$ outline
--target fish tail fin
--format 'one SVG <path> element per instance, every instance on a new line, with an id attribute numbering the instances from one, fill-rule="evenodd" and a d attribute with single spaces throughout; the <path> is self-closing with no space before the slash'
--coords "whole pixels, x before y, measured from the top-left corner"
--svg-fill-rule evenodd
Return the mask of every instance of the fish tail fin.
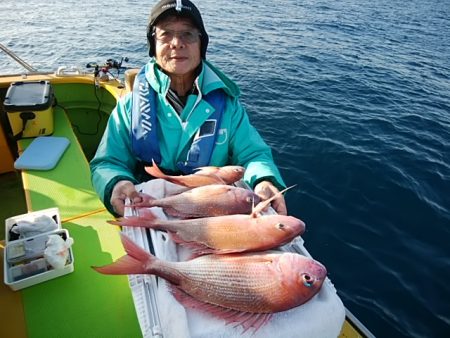
<path id="1" fill-rule="evenodd" d="M 149 174 L 154 177 L 159 178 L 165 179 L 167 177 L 159 168 L 154 160 L 152 158 L 152 166 L 145 166 L 145 171 Z"/>
<path id="2" fill-rule="evenodd" d="M 157 259 L 136 244 L 129 238 L 125 235 L 121 233 L 121 239 L 127 254 L 116 261 L 108 265 L 98 267 L 92 266 L 93 269 L 100 273 L 105 274 L 111 274 L 115 275 L 124 274 L 139 274 L 150 273 L 149 268 L 152 262 L 153 262 Z"/>
<path id="3" fill-rule="evenodd" d="M 291 186 L 290 186 L 280 191 L 274 195 L 270 198 L 257 204 L 257 205 L 253 207 L 252 212 L 252 216 L 254 217 L 268 206 L 269 206 L 272 201 L 280 196 L 285 192 L 296 186 L 296 184 Z"/>
<path id="4" fill-rule="evenodd" d="M 127 255 L 120 258 L 116 261 L 110 264 L 103 266 L 91 266 L 94 270 L 98 272 L 104 274 L 119 275 L 126 274 L 124 275 L 133 274 L 141 274 L 145 273 L 144 265 L 139 261 Z"/>

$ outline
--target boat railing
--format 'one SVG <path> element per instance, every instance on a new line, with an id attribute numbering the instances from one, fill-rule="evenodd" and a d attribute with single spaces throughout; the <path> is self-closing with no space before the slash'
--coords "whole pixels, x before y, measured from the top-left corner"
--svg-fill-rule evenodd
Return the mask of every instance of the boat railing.
<path id="1" fill-rule="evenodd" d="M 37 72 L 38 70 L 29 64 L 18 56 L 12 51 L 8 48 L 2 44 L 0 42 L 0 49 L 13 59 L 15 61 L 23 67 L 30 72 Z"/>

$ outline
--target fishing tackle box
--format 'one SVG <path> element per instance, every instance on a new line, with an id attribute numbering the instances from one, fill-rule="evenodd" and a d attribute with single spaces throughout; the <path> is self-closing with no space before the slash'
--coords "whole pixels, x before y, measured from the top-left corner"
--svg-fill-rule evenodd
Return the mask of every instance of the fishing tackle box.
<path id="1" fill-rule="evenodd" d="M 21 81 L 11 83 L 8 89 L 3 103 L 11 128 L 12 133 L 15 139 L 25 138 L 48 135 L 52 134 L 54 129 L 53 112 L 54 95 L 52 87 L 49 81 Z"/>
<path id="2" fill-rule="evenodd" d="M 58 208 L 50 208 L 11 217 L 5 220 L 5 246 L 3 254 L 4 274 L 4 283 L 15 291 L 73 272 L 74 268 L 74 260 L 72 248 L 68 248 L 68 257 L 65 266 L 60 269 L 55 269 L 48 263 L 44 257 L 44 252 L 47 241 L 50 235 L 58 235 L 66 241 L 69 237 L 69 232 L 61 227 L 61 222 Z M 47 216 L 53 219 L 56 224 L 56 229 L 38 234 L 25 238 L 18 238 L 19 235 L 10 230 L 21 221 L 32 223 L 42 216 Z"/>

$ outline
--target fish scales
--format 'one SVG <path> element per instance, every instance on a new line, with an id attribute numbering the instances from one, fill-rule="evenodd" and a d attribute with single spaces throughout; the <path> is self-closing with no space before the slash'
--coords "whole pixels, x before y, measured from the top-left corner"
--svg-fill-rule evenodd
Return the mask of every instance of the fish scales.
<path id="1" fill-rule="evenodd" d="M 272 303 L 274 298 L 279 294 L 280 284 L 277 279 L 267 278 L 273 268 L 270 263 L 264 264 L 252 264 L 247 263 L 242 264 L 238 258 L 235 264 L 230 264 L 223 260 L 216 261 L 209 259 L 208 256 L 203 256 L 208 259 L 199 258 L 181 266 L 177 263 L 172 263 L 174 268 L 182 274 L 183 278 L 180 284 L 180 288 L 195 298 L 202 298 L 202 300 L 211 304 L 215 304 L 242 311 L 262 313 L 270 313 L 273 309 Z M 234 260 L 239 257 L 229 257 L 222 256 L 229 260 Z"/>
<path id="2" fill-rule="evenodd" d="M 186 220 L 182 222 L 160 220 L 153 223 L 156 225 L 161 226 L 168 230 L 181 235 L 182 238 L 186 239 L 190 242 L 195 242 L 202 243 L 213 248 L 220 248 L 224 246 L 223 243 L 233 243 L 234 247 L 244 248 L 246 243 L 252 239 L 247 236 L 242 236 L 242 234 L 251 231 L 247 226 L 235 222 L 235 217 L 229 217 L 228 221 L 214 218 L 204 218 L 192 220 Z"/>
<path id="3" fill-rule="evenodd" d="M 145 169 L 147 173 L 154 177 L 163 179 L 170 182 L 192 188 L 212 184 L 231 184 L 239 180 L 244 176 L 245 168 L 241 166 L 231 166 L 218 167 L 210 166 L 198 168 L 194 174 L 187 175 L 173 176 L 164 174 L 158 167 L 156 163 L 152 160 L 152 166 L 146 166 Z"/>
<path id="4" fill-rule="evenodd" d="M 261 226 L 261 220 L 265 220 L 269 217 L 259 218 L 251 218 L 250 216 L 238 215 L 230 215 L 230 216 L 218 218 L 214 217 L 192 220 L 187 220 L 182 223 L 176 223 L 176 221 L 162 221 L 157 223 L 164 225 L 175 225 L 172 227 L 168 227 L 167 229 L 176 233 L 180 233 L 183 238 L 193 241 L 203 243 L 212 248 L 246 248 L 252 243 L 256 243 L 257 239 L 260 239 L 260 242 L 269 242 L 276 239 L 276 235 L 286 235 L 277 230 L 271 231 L 265 226 Z M 279 224 L 276 222 L 271 222 L 274 228 Z M 294 234 L 300 233 L 300 230 Z"/>
<path id="5" fill-rule="evenodd" d="M 249 251 L 258 251 L 277 247 L 291 240 L 296 236 L 304 232 L 305 224 L 300 220 L 292 216 L 276 215 L 246 215 L 240 214 L 182 220 L 165 220 L 159 219 L 149 210 L 143 210 L 141 217 L 132 217 L 110 222 L 117 225 L 146 227 L 168 231 L 173 235 L 173 239 L 178 243 L 190 245 L 200 253 L 225 253 Z"/>
<path id="6" fill-rule="evenodd" d="M 106 274 L 154 274 L 168 281 L 175 298 L 187 307 L 194 307 L 224 320 L 228 323 L 236 322 L 242 325 L 245 331 L 252 326 L 256 330 L 268 321 L 272 313 L 284 311 L 300 305 L 308 301 L 320 290 L 327 273 L 326 268 L 318 262 L 310 258 L 294 253 L 268 252 L 240 254 L 212 255 L 201 256 L 185 262 L 170 262 L 158 259 L 134 243 L 126 236 L 121 234 L 123 244 L 127 254 L 111 264 L 100 267 L 94 267 L 98 272 Z"/>
<path id="7" fill-rule="evenodd" d="M 160 200 L 155 202 L 155 206 L 159 206 L 165 208 L 169 208 L 172 210 L 171 214 L 175 214 L 175 216 L 179 213 L 186 214 L 192 216 L 202 216 L 206 215 L 213 214 L 215 207 L 211 200 L 211 196 L 204 196 L 197 194 L 192 197 L 194 198 L 180 198 L 181 194 L 179 195 L 171 196 Z M 199 211 L 199 204 L 202 207 Z"/>
<path id="8" fill-rule="evenodd" d="M 232 186 L 213 184 L 214 185 L 200 186 L 179 194 L 173 195 L 158 199 L 155 199 L 147 195 L 143 195 L 143 201 L 132 204 L 135 207 L 162 207 L 168 215 L 179 218 L 191 218 L 237 214 L 249 214 L 252 210 L 252 206 L 260 202 L 259 196 L 247 189 Z"/>

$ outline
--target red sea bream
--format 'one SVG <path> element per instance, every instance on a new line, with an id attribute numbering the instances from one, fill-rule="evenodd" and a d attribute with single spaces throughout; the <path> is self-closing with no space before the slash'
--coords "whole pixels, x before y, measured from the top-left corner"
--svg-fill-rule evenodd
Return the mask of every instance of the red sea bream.
<path id="1" fill-rule="evenodd" d="M 138 208 L 146 207 L 162 207 L 167 215 L 178 218 L 191 218 L 237 214 L 248 214 L 252 211 L 252 207 L 260 202 L 260 197 L 250 190 L 233 186 L 213 184 L 194 188 L 182 193 L 158 199 L 155 199 L 148 195 L 141 194 L 143 201 L 131 205 Z"/>
<path id="2" fill-rule="evenodd" d="M 243 177 L 246 168 L 239 166 L 228 166 L 218 167 L 210 166 L 198 168 L 195 174 L 174 176 L 164 174 L 158 167 L 153 160 L 153 165 L 145 167 L 147 173 L 156 178 L 160 178 L 168 181 L 172 183 L 192 188 L 212 184 L 231 184 L 237 182 Z"/>
<path id="3" fill-rule="evenodd" d="M 185 262 L 170 262 L 161 260 L 153 256 L 139 247 L 126 236 L 121 234 L 123 243 L 127 254 L 112 264 L 100 267 L 93 267 L 97 271 L 104 274 L 154 274 L 168 281 L 175 298 L 186 307 L 192 307 L 223 319 L 228 323 L 237 323 L 242 325 L 245 331 L 252 327 L 255 331 L 266 323 L 274 313 L 287 310 L 303 304 L 309 300 L 320 290 L 327 273 L 326 268 L 318 262 L 310 258 L 294 253 L 268 252 L 241 254 L 217 255 L 209 255 L 201 256 Z"/>
<path id="4" fill-rule="evenodd" d="M 109 221 L 109 223 L 122 226 L 145 227 L 169 231 L 173 240 L 177 243 L 190 247 L 197 254 L 213 253 L 218 254 L 252 251 L 260 251 L 275 248 L 285 244 L 304 232 L 305 224 L 299 219 L 292 216 L 278 215 L 260 215 L 256 214 L 246 215 L 231 215 L 182 220 L 167 220 L 159 219 L 149 210 L 143 210 L 142 216 L 122 218 L 117 221 Z"/>

